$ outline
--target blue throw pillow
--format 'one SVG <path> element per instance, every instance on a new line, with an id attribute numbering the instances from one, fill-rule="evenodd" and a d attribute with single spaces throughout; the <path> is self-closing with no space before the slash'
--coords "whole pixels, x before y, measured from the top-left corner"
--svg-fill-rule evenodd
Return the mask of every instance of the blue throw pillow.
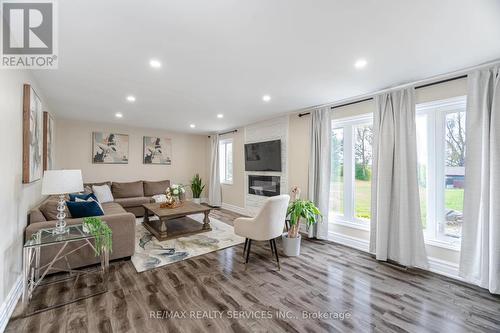
<path id="1" fill-rule="evenodd" d="M 82 199 L 82 200 L 86 201 L 90 198 L 92 198 L 97 201 L 98 201 L 97 197 L 92 193 L 88 194 L 69 194 L 70 201 L 74 202 L 76 198 Z"/>
<path id="2" fill-rule="evenodd" d="M 104 215 L 104 214 L 97 201 L 93 201 L 75 202 L 71 201 L 67 201 L 66 204 L 71 214 L 72 218 L 78 218 L 89 217 L 100 216 Z"/>

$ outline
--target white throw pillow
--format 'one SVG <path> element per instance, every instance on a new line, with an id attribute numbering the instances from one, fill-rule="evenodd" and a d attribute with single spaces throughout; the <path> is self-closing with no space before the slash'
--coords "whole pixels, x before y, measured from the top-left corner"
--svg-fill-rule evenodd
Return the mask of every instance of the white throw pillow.
<path id="1" fill-rule="evenodd" d="M 162 203 L 166 202 L 167 199 L 165 194 L 158 194 L 160 195 L 156 195 L 152 196 L 152 199 L 157 203 Z"/>
<path id="2" fill-rule="evenodd" d="M 99 185 L 101 186 L 92 185 L 92 190 L 94 194 L 97 198 L 100 203 L 113 202 L 114 200 L 110 187 L 107 185 Z"/>

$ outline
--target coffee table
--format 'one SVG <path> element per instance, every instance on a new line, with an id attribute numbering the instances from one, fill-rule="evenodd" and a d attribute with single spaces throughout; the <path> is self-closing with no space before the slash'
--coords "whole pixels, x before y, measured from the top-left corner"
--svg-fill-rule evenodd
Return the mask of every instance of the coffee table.
<path id="1" fill-rule="evenodd" d="M 207 206 L 205 206 L 188 201 L 186 201 L 180 207 L 174 208 L 161 208 L 159 203 L 148 203 L 141 205 L 145 208 L 144 221 L 144 227 L 156 237 L 160 241 L 205 232 L 211 231 L 209 215 L 211 208 Z M 204 215 L 203 224 L 188 217 L 189 215 L 203 213 Z M 152 214 L 155 215 L 158 219 L 153 220 L 148 217 Z"/>

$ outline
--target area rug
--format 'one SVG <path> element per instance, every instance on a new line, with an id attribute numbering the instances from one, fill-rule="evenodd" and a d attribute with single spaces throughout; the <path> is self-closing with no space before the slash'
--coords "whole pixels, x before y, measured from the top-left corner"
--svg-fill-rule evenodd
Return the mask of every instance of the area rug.
<path id="1" fill-rule="evenodd" d="M 201 255 L 243 243 L 245 239 L 236 235 L 235 236 L 233 227 L 214 218 L 210 218 L 211 231 L 202 233 L 159 242 L 151 233 L 145 229 L 141 223 L 136 224 L 136 238 L 135 253 L 132 257 L 131 260 L 137 272 L 142 272 L 167 265 Z M 189 215 L 189 217 L 200 222 L 200 227 L 203 220 L 203 214 Z"/>

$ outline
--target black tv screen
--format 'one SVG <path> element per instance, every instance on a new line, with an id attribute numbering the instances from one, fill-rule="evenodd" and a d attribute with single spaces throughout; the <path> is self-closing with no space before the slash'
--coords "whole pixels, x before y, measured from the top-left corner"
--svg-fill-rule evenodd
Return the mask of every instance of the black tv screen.
<path id="1" fill-rule="evenodd" d="M 259 142 L 257 143 L 245 144 L 245 171 L 281 171 L 281 140 L 273 140 L 275 141 Z"/>

